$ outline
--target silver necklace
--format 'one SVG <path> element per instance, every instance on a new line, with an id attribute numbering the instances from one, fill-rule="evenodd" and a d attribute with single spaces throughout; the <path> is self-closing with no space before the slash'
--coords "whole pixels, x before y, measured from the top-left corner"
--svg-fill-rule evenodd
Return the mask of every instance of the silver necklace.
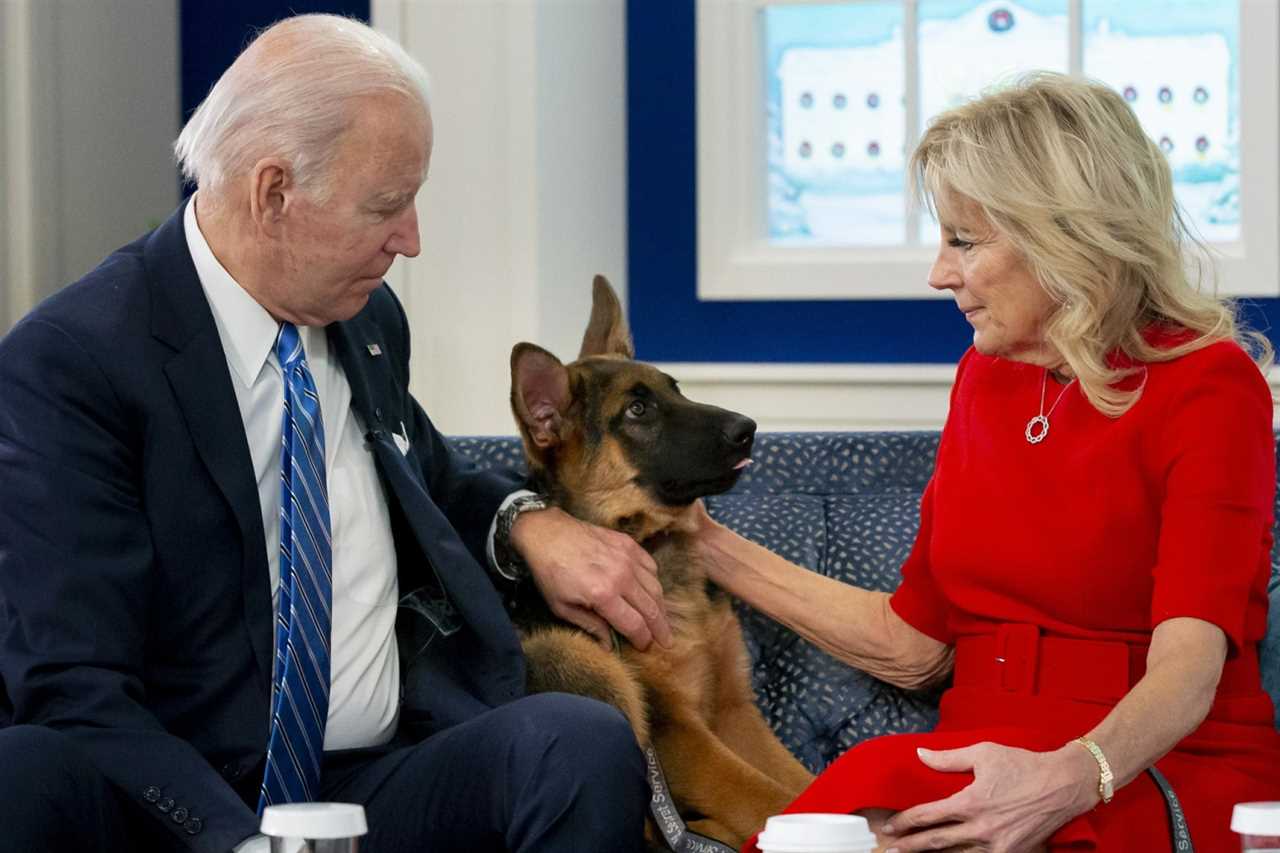
<path id="1" fill-rule="evenodd" d="M 1027 442 L 1033 445 L 1042 442 L 1047 436 L 1050 426 L 1049 417 L 1067 392 L 1075 382 L 1075 377 L 1063 388 L 1046 414 L 1044 407 L 1048 373 L 1047 367 L 1043 376 L 1039 413 L 1027 422 L 1024 434 Z"/>

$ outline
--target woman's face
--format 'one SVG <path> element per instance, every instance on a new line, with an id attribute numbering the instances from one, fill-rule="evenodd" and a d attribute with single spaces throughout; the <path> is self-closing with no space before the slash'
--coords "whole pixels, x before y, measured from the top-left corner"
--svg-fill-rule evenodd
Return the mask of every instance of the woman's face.
<path id="1" fill-rule="evenodd" d="M 959 309 L 974 329 L 973 345 L 980 353 L 1055 368 L 1061 365 L 1062 359 L 1044 342 L 1043 329 L 1055 306 L 1053 300 L 1032 274 L 1024 259 L 1013 247 L 1006 236 L 995 228 L 975 201 L 952 192 L 941 193 L 935 200 L 941 228 L 941 246 L 927 281 L 934 289 L 951 291 Z"/>

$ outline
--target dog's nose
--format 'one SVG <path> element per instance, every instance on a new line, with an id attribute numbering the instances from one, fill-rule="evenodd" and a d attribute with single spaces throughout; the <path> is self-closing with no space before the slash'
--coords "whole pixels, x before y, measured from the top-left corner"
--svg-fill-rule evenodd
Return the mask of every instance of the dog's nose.
<path id="1" fill-rule="evenodd" d="M 750 443 L 754 436 L 757 426 L 752 419 L 740 415 L 736 415 L 727 422 L 722 430 L 722 434 L 727 442 L 734 447 L 741 447 Z"/>

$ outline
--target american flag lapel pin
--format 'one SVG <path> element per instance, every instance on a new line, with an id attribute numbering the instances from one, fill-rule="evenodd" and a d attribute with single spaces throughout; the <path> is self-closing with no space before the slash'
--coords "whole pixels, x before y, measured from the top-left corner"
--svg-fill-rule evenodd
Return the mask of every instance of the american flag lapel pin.
<path id="1" fill-rule="evenodd" d="M 379 345 L 375 343 L 370 343 L 366 345 L 367 350 L 371 356 L 381 356 L 382 351 Z"/>

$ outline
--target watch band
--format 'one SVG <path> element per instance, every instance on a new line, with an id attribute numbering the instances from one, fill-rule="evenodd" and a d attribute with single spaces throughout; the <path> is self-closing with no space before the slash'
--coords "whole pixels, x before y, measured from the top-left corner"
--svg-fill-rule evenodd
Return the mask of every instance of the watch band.
<path id="1" fill-rule="evenodd" d="M 510 580 L 518 581 L 527 576 L 528 566 L 511 545 L 510 540 L 511 531 L 517 518 L 524 512 L 546 509 L 551 505 L 547 495 L 539 494 L 527 494 L 513 498 L 498 514 L 494 538 L 494 559 L 499 573 Z"/>
<path id="2" fill-rule="evenodd" d="M 1091 739 L 1084 737 L 1079 737 L 1074 741 L 1084 747 L 1091 755 L 1098 764 L 1100 773 L 1098 787 L 1099 796 L 1104 804 L 1110 803 L 1114 794 L 1114 775 L 1107 759 L 1099 746 Z"/>

